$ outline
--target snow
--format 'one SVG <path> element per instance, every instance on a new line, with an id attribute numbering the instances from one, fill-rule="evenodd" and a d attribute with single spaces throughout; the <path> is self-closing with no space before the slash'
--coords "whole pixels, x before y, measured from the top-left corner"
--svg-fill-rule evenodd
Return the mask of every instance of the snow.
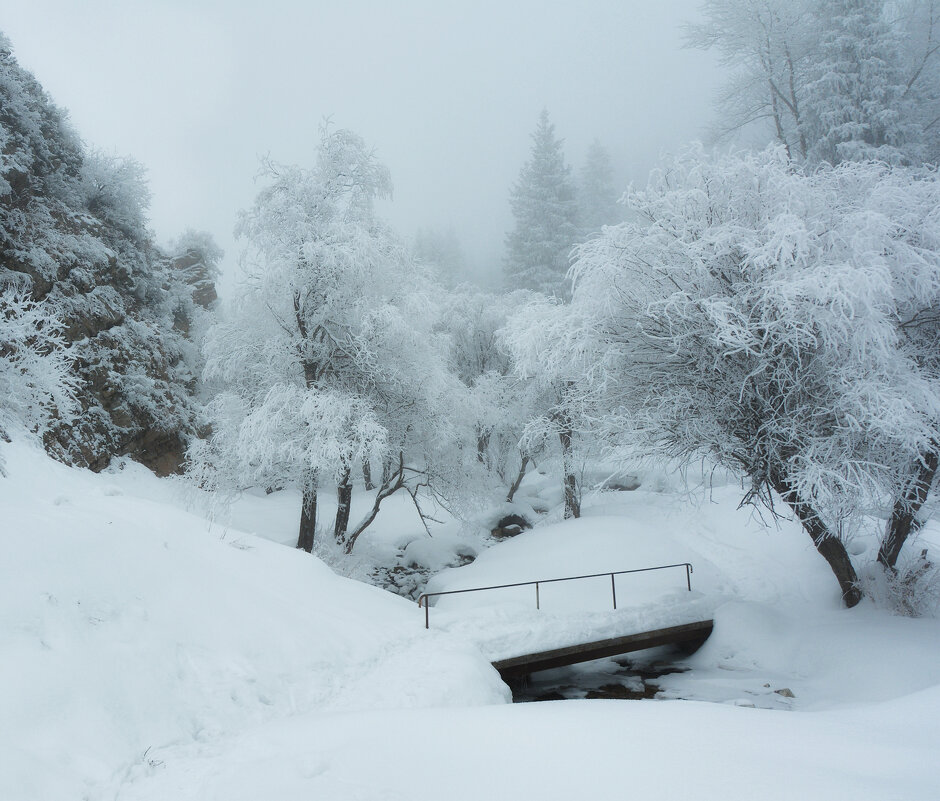
<path id="1" fill-rule="evenodd" d="M 688 674 L 661 677 L 666 696 L 762 705 L 764 699 L 779 704 L 766 686 L 790 689 L 796 698 L 787 705 L 807 710 L 855 707 L 860 702 L 887 702 L 940 686 L 940 668 L 935 647 L 940 629 L 935 622 L 896 617 L 871 609 L 823 612 L 807 604 L 788 609 L 753 603 L 733 602 L 718 608 L 714 633 L 699 652 L 690 660 L 695 676 L 691 682 Z"/>
<path id="2" fill-rule="evenodd" d="M 669 488 L 600 494 L 586 502 L 582 520 L 541 526 L 482 552 L 474 564 L 438 575 L 433 588 L 454 588 L 688 561 L 695 565 L 690 594 L 682 570 L 617 577 L 618 610 L 610 610 L 609 585 L 567 584 L 545 589 L 539 613 L 528 591 L 496 601 L 476 592 L 441 599 L 430 609 L 431 631 L 415 603 L 336 575 L 319 560 L 290 547 L 297 499 L 291 491 L 243 497 L 226 526 L 211 524 L 187 505 L 178 485 L 129 462 L 99 476 L 53 463 L 21 435 L 2 447 L 9 477 L 0 480 L 4 549 L 0 580 L 0 796 L 11 801 L 67 798 L 145 800 L 585 798 L 590 795 L 660 799 L 927 799 L 937 797 L 940 729 L 940 625 L 936 619 L 896 618 L 866 602 L 850 611 L 840 608 L 835 581 L 803 532 L 792 524 L 769 525 L 738 505 L 740 489 L 727 485 L 693 500 Z M 507 647 L 566 624 L 572 633 L 708 613 L 716 622 L 710 641 L 688 661 L 689 672 L 661 677 L 664 698 L 695 700 L 568 701 L 510 705 L 508 690 L 488 663 L 494 638 Z M 407 547 L 431 562 L 438 553 L 404 504 L 388 506 L 362 543 L 371 549 Z M 864 558 L 872 544 L 860 539 L 853 549 Z M 935 524 L 926 531 L 925 548 L 938 538 Z M 478 637 L 486 621 L 500 626 Z"/>
<path id="3" fill-rule="evenodd" d="M 583 518 L 535 528 L 481 554 L 472 565 L 440 572 L 427 585 L 431 593 L 514 583 L 690 563 L 692 591 L 688 591 L 684 566 L 615 577 L 617 608 L 615 612 L 609 576 L 539 585 L 540 611 L 536 610 L 533 585 L 431 598 L 430 617 L 434 629 L 454 632 L 475 642 L 494 660 L 583 642 L 710 619 L 721 605 L 745 596 L 751 604 L 801 600 L 813 609 L 838 607 L 837 586 L 827 576 L 828 569 L 798 525 L 770 529 L 748 509 L 737 509 L 739 487 L 712 487 L 709 498 L 677 504 L 675 494 L 646 491 L 602 493 L 587 504 Z M 543 478 L 535 475 L 530 483 L 540 488 Z"/>
<path id="4" fill-rule="evenodd" d="M 337 577 L 318 560 L 251 535 L 212 528 L 200 518 L 165 502 L 174 493 L 139 466 L 127 465 L 122 472 L 99 476 L 57 465 L 30 448 L 6 448 L 9 478 L 0 483 L 0 499 L 5 521 L 3 575 L 0 584 L 0 688 L 0 752 L 16 757 L 0 760 L 0 798 L 67 798 L 119 785 L 147 750 L 212 741 L 223 732 L 311 710 L 481 704 L 505 702 L 508 692 L 486 660 L 465 645 L 423 629 L 411 603 L 369 586 Z"/>
<path id="5" fill-rule="evenodd" d="M 150 782 L 134 782 L 122 798 L 218 801 L 252 801 L 259 798 L 294 799 L 447 799 L 451 801 L 522 798 L 638 797 L 648 801 L 758 799 L 765 801 L 802 799 L 924 801 L 934 796 L 938 775 L 934 738 L 940 731 L 936 723 L 911 731 L 910 720 L 924 718 L 924 709 L 936 709 L 940 694 L 936 689 L 893 704 L 872 706 L 842 715 L 827 713 L 799 715 L 690 702 L 569 701 L 456 710 L 446 715 L 434 710 L 410 710 L 390 718 L 375 712 L 297 720 L 256 730 L 227 744 L 224 761 L 172 751 L 164 764 L 150 770 Z"/>

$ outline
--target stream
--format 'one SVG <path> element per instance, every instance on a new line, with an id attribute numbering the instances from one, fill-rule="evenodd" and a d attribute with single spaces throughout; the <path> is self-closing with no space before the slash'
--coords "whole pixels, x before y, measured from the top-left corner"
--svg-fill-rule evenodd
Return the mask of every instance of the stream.
<path id="1" fill-rule="evenodd" d="M 524 680 L 510 683 L 514 703 L 560 700 L 589 699 L 614 699 L 637 700 L 654 698 L 660 689 L 656 680 L 663 676 L 689 670 L 681 662 L 681 656 L 671 649 L 659 648 L 617 657 L 611 657 L 531 674 Z"/>

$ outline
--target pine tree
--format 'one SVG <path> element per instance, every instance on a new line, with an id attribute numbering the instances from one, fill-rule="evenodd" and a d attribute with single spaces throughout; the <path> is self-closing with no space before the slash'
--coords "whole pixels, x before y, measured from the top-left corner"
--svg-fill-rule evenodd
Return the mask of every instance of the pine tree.
<path id="1" fill-rule="evenodd" d="M 596 138 L 589 147 L 585 162 L 580 171 L 579 193 L 580 223 L 585 234 L 590 234 L 600 230 L 602 226 L 620 222 L 622 218 L 621 210 L 617 203 L 619 195 L 614 186 L 612 163 L 608 152 Z"/>
<path id="2" fill-rule="evenodd" d="M 570 167 L 566 165 L 562 148 L 563 141 L 555 137 L 555 127 L 550 121 L 547 110 L 542 110 L 537 128 L 532 136 L 533 143 L 530 157 L 523 167 L 510 195 L 510 203 L 516 226 L 506 237 L 507 255 L 504 267 L 505 283 L 512 289 L 526 288 L 550 294 L 561 294 L 571 249 L 579 235 L 577 203 L 574 186 L 570 178 Z"/>
<path id="3" fill-rule="evenodd" d="M 902 73 L 899 36 L 884 18 L 884 0 L 823 0 L 813 15 L 822 33 L 818 47 L 818 60 L 812 71 L 814 78 L 807 86 L 807 107 L 813 142 L 807 155 L 810 161 L 837 164 L 844 160 L 855 161 L 874 159 L 894 163 L 920 161 L 919 154 L 908 152 L 916 149 L 919 137 L 906 112 L 907 81 Z"/>

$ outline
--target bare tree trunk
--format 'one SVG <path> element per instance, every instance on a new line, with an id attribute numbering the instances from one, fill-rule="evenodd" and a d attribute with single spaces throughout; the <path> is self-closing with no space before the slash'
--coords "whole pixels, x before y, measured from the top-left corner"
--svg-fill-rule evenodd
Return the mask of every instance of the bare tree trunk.
<path id="1" fill-rule="evenodd" d="M 315 480 L 309 480 L 304 486 L 302 496 L 302 502 L 297 549 L 304 549 L 307 553 L 311 553 L 313 548 L 316 528 L 317 506 L 317 489 Z"/>
<path id="2" fill-rule="evenodd" d="M 477 439 L 477 455 L 478 461 L 488 467 L 487 453 L 490 437 L 490 433 L 479 433 Z"/>
<path id="3" fill-rule="evenodd" d="M 523 456 L 521 462 L 520 468 L 514 481 L 509 490 L 506 500 L 507 503 L 511 503 L 524 477 L 529 460 L 529 456 Z"/>
<path id="4" fill-rule="evenodd" d="M 351 553 L 358 538 L 362 533 L 375 519 L 379 511 L 382 501 L 405 486 L 403 454 L 399 454 L 398 470 L 393 474 L 389 471 L 389 476 L 378 490 L 372 507 L 366 516 L 349 535 L 345 543 L 344 549 L 347 554 Z"/>
<path id="5" fill-rule="evenodd" d="M 350 468 L 347 466 L 337 487 L 337 507 L 334 526 L 334 535 L 337 543 L 342 543 L 345 541 L 348 527 L 352 492 L 352 484 L 350 480 Z"/>
<path id="6" fill-rule="evenodd" d="M 790 145 L 787 139 L 780 115 L 779 102 L 774 86 L 771 81 L 770 93 L 772 113 L 778 140 L 784 145 L 788 159 L 792 158 L 790 150 Z"/>
<path id="7" fill-rule="evenodd" d="M 367 491 L 375 490 L 375 485 L 373 484 L 370 460 L 364 457 L 362 465 L 362 470 L 364 482 L 364 486 Z"/>
<path id="8" fill-rule="evenodd" d="M 909 536 L 917 532 L 921 525 L 917 515 L 925 503 L 938 470 L 938 450 L 934 449 L 922 455 L 916 466 L 913 474 L 901 495 L 895 502 L 891 516 L 886 525 L 885 534 L 879 549 L 877 560 L 888 572 L 895 573 L 897 560 L 904 545 Z"/>
<path id="9" fill-rule="evenodd" d="M 566 414 L 563 418 L 563 426 L 559 433 L 563 456 L 563 464 L 565 495 L 565 519 L 580 517 L 581 513 L 577 481 L 573 471 L 572 440 L 573 433 Z"/>
<path id="10" fill-rule="evenodd" d="M 807 142 L 805 128 L 801 115 L 795 81 L 795 67 L 793 57 L 789 45 L 785 45 L 785 50 L 789 76 L 789 91 L 790 101 L 789 105 L 794 119 L 795 128 L 798 133 L 800 145 L 801 158 L 805 159 L 809 148 Z"/>
<path id="11" fill-rule="evenodd" d="M 773 488 L 793 511 L 803 527 L 811 537 L 816 548 L 830 566 L 841 588 L 843 601 L 848 608 L 852 608 L 860 602 L 862 596 L 858 584 L 858 577 L 842 541 L 830 532 L 814 508 L 802 498 L 778 468 L 772 468 L 770 480 Z"/>
<path id="12" fill-rule="evenodd" d="M 388 483 L 392 475 L 392 461 L 390 457 L 387 456 L 383 458 L 382 467 L 382 472 L 381 485 L 383 486 Z"/>
<path id="13" fill-rule="evenodd" d="M 565 492 L 565 506 L 564 519 L 579 518 L 581 513 L 579 488 L 574 473 L 572 440 L 574 435 L 570 414 L 564 404 L 574 384 L 569 381 L 564 384 L 560 391 L 558 410 L 554 412 L 553 418 L 559 425 L 558 432 L 562 450 L 563 464 L 563 477 Z"/>

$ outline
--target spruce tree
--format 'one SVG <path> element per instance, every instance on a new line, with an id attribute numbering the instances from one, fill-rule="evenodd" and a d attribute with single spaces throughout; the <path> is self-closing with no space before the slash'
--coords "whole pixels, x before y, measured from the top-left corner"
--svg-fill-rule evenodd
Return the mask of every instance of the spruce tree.
<path id="1" fill-rule="evenodd" d="M 600 230 L 602 226 L 616 224 L 622 220 L 622 214 L 617 202 L 619 194 L 614 187 L 613 170 L 609 153 L 596 138 L 589 147 L 585 162 L 580 171 L 579 193 L 580 221 L 584 234 L 588 235 Z"/>
<path id="2" fill-rule="evenodd" d="M 510 203 L 516 226 L 506 237 L 507 254 L 504 266 L 505 282 L 510 289 L 526 288 L 550 294 L 563 294 L 564 278 L 568 268 L 569 254 L 579 235 L 578 212 L 574 186 L 570 177 L 570 167 L 566 165 L 562 148 L 563 141 L 557 138 L 547 110 L 543 110 L 532 138 L 533 143 L 530 157 L 523 167 L 510 195 Z"/>
<path id="3" fill-rule="evenodd" d="M 816 10 L 815 19 L 821 32 L 818 48 L 818 58 L 813 70 L 815 77 L 807 86 L 807 107 L 813 142 L 807 155 L 810 161 L 837 164 L 843 161 L 881 160 L 890 163 L 913 163 L 921 160 L 917 151 L 921 132 L 910 121 L 908 83 L 902 71 L 900 34 L 887 22 L 883 0 L 823 0 Z"/>

